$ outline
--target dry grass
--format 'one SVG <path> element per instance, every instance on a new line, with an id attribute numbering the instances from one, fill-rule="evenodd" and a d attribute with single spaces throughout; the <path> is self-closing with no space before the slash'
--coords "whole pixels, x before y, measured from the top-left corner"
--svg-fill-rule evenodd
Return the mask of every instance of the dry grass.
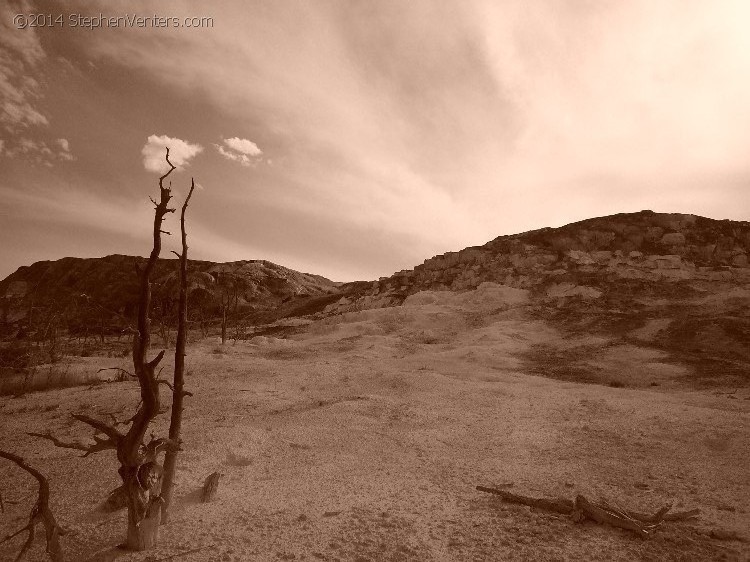
<path id="1" fill-rule="evenodd" d="M 63 360 L 57 363 L 49 365 L 41 365 L 27 369 L 20 373 L 10 373 L 0 378 L 0 396 L 7 395 L 17 396 L 33 392 L 42 392 L 57 389 L 102 383 L 102 380 L 95 371 L 91 372 L 82 369 L 68 360 Z"/>

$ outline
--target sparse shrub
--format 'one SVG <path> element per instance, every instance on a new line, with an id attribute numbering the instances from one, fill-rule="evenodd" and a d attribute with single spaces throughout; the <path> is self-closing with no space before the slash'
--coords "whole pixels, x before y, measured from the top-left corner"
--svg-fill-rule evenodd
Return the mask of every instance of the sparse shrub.
<path id="1" fill-rule="evenodd" d="M 609 386 L 613 388 L 624 388 L 626 385 L 621 381 L 616 379 L 609 382 Z"/>

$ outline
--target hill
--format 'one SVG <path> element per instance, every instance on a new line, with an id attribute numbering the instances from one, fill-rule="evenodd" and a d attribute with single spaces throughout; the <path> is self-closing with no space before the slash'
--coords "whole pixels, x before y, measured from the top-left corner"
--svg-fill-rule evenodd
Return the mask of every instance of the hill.
<path id="1" fill-rule="evenodd" d="M 645 343 L 695 367 L 697 376 L 706 383 L 717 382 L 747 384 L 750 361 L 750 276 L 750 222 L 709 219 L 701 216 L 645 211 L 590 219 L 557 228 L 547 228 L 497 238 L 484 245 L 446 253 L 426 260 L 421 265 L 365 285 L 348 287 L 352 293 L 327 306 L 327 314 L 399 305 L 410 295 L 423 291 L 462 291 L 474 289 L 488 282 L 530 291 L 533 316 L 547 320 L 571 335 L 587 333 L 628 342 Z M 582 363 L 586 348 L 571 353 L 541 348 L 536 356 L 548 358 L 533 369 L 565 378 L 591 378 L 592 365 Z M 594 347 L 589 351 L 596 356 L 602 351 Z"/>
<path id="2" fill-rule="evenodd" d="M 207 335 L 226 309 L 230 317 L 234 337 L 244 338 L 262 334 L 290 335 L 312 320 L 349 312 L 401 305 L 408 296 L 425 291 L 469 291 L 489 282 L 530 292 L 527 314 L 550 323 L 570 335 L 597 334 L 612 342 L 644 344 L 694 368 L 697 379 L 705 383 L 746 384 L 750 355 L 750 262 L 750 223 L 685 215 L 645 211 L 589 219 L 557 228 L 546 228 L 497 238 L 485 244 L 432 257 L 416 267 L 375 281 L 338 284 L 317 275 L 301 273 L 261 260 L 225 263 L 190 261 L 190 320 Z M 121 333 L 134 313 L 136 300 L 136 268 L 144 259 L 116 255 L 95 259 L 66 258 L 23 267 L 0 283 L 0 324 L 5 336 L 38 334 L 54 322 L 63 323 L 69 334 L 100 335 Z M 594 380 L 589 354 L 600 355 L 601 349 L 583 347 L 572 353 L 539 346 L 532 370 L 563 378 Z M 154 319 L 165 327 L 172 321 L 176 302 L 176 260 L 160 260 L 154 280 Z"/>
<path id="3" fill-rule="evenodd" d="M 111 255 L 101 258 L 78 258 L 68 257 L 54 261 L 44 261 L 20 268 L 0 283 L 0 322 L 6 335 L 40 330 L 55 317 L 72 333 L 117 333 L 123 330 L 134 316 L 137 305 L 138 278 L 136 273 L 145 263 L 145 258 L 121 255 Z M 208 322 L 219 314 L 225 305 L 231 313 L 240 311 L 257 319 L 285 304 L 303 301 L 337 292 L 337 284 L 321 276 L 298 272 L 264 260 L 251 260 L 223 263 L 190 260 L 188 266 L 191 318 L 196 322 Z M 177 259 L 160 259 L 152 279 L 154 314 L 157 320 L 171 318 L 176 307 L 178 275 Z"/>

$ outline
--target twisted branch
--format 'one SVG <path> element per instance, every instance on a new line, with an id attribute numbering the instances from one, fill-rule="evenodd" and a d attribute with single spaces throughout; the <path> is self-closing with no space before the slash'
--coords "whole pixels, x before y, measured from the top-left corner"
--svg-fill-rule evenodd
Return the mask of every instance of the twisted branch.
<path id="1" fill-rule="evenodd" d="M 35 528 L 38 523 L 42 523 L 45 527 L 46 543 L 46 551 L 53 562 L 63 562 L 63 552 L 58 538 L 66 533 L 58 525 L 49 507 L 49 485 L 47 479 L 38 471 L 26 463 L 23 458 L 14 454 L 0 450 L 0 456 L 14 463 L 20 468 L 30 474 L 37 480 L 39 485 L 37 502 L 32 509 L 26 526 L 0 540 L 0 544 L 4 543 L 24 532 L 28 531 L 28 536 L 18 555 L 15 560 L 19 562 L 26 553 L 33 543 L 35 536 Z"/>

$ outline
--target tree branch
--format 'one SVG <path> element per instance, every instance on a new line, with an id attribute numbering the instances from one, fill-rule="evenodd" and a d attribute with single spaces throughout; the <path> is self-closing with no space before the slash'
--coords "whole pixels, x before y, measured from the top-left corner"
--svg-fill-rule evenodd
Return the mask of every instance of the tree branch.
<path id="1" fill-rule="evenodd" d="M 42 523 L 45 527 L 46 541 L 46 551 L 53 562 L 63 562 L 63 552 L 58 538 L 66 533 L 59 527 L 49 507 L 49 485 L 47 479 L 38 471 L 26 463 L 22 457 L 0 450 L 0 456 L 14 463 L 20 468 L 33 476 L 38 481 L 38 496 L 37 501 L 30 514 L 28 524 L 20 530 L 5 537 L 0 543 L 0 545 L 27 530 L 28 536 L 17 557 L 16 562 L 20 561 L 33 543 L 35 536 L 35 528 L 38 523 Z"/>
<path id="2" fill-rule="evenodd" d="M 95 428 L 100 432 L 108 436 L 117 445 L 125 436 L 113 426 L 84 414 L 73 414 L 72 417 Z"/>
<path id="3" fill-rule="evenodd" d="M 153 360 L 148 363 L 149 367 L 151 367 L 151 369 L 155 369 L 158 365 L 161 360 L 162 360 L 165 353 L 165 349 L 159 352 L 159 353 Z"/>
<path id="4" fill-rule="evenodd" d="M 112 370 L 116 371 L 121 374 L 124 374 L 132 378 L 136 378 L 134 374 L 123 368 L 119 367 L 110 367 L 106 368 L 101 368 L 96 372 L 99 373 L 105 371 Z"/>

